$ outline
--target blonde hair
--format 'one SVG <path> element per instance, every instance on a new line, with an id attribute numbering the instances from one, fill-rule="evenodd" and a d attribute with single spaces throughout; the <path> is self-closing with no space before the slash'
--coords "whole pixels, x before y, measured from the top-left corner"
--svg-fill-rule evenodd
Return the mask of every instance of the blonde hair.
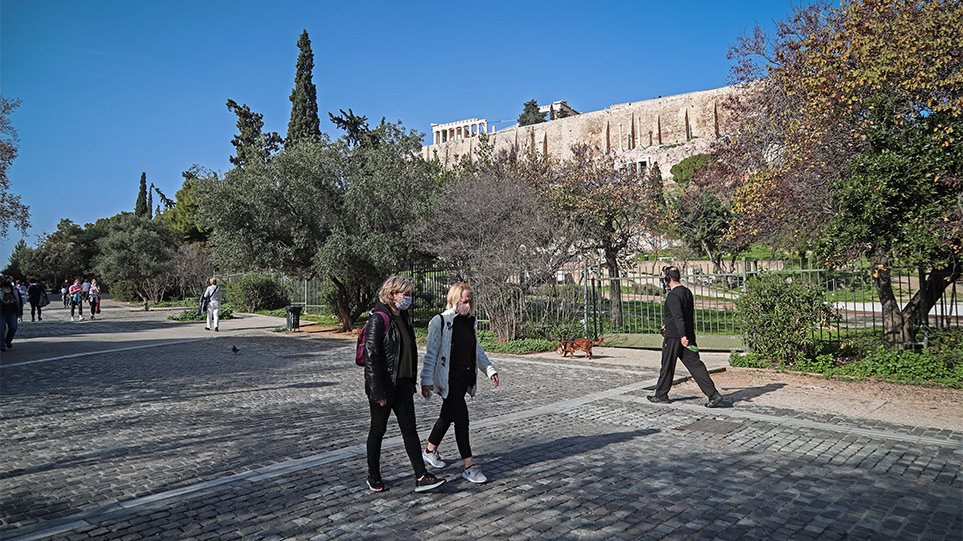
<path id="1" fill-rule="evenodd" d="M 455 308 L 457 304 L 461 301 L 462 293 L 467 292 L 473 295 L 473 291 L 470 285 L 464 282 L 455 282 L 450 288 L 447 295 L 447 309 Z"/>
<path id="2" fill-rule="evenodd" d="M 216 277 L 212 277 L 209 281 L 210 285 L 216 285 L 217 283 L 217 279 Z"/>
<path id="3" fill-rule="evenodd" d="M 410 293 L 414 291 L 414 285 L 410 278 L 395 275 L 387 278 L 381 287 L 378 296 L 380 301 L 384 304 L 389 305 L 393 300 L 390 295 L 400 292 Z"/>

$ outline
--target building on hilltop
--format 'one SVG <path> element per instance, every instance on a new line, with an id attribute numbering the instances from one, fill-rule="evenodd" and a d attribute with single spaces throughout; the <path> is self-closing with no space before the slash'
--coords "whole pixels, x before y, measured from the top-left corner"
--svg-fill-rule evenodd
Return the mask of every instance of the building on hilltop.
<path id="1" fill-rule="evenodd" d="M 422 147 L 422 157 L 427 160 L 436 158 L 446 167 L 454 166 L 463 157 L 475 158 L 479 150 L 481 136 L 486 136 L 496 152 L 516 147 L 520 151 L 535 151 L 559 159 L 571 158 L 571 147 L 582 142 L 606 153 L 616 153 L 622 163 L 634 168 L 641 176 L 655 162 L 667 177 L 671 167 L 687 157 L 708 151 L 712 142 L 725 132 L 732 116 L 725 108 L 726 99 L 742 90 L 732 86 L 616 105 L 603 110 L 579 113 L 562 100 L 542 108 L 555 119 L 526 126 L 514 126 L 497 132 L 485 119 L 473 118 L 446 124 L 432 124 L 433 143 Z"/>

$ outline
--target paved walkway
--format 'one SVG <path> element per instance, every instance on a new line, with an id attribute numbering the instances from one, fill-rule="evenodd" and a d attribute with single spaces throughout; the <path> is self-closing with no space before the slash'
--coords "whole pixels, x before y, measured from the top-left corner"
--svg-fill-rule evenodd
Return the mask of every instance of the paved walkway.
<path id="1" fill-rule="evenodd" d="M 52 311 L 42 324 L 24 324 L 14 348 L 0 359 L 0 487 L 0 537 L 14 539 L 264 538 L 269 539 L 445 538 L 460 539 L 960 539 L 963 531 L 963 432 L 866 422 L 840 415 L 804 414 L 738 402 L 731 408 L 707 410 L 696 395 L 659 407 L 643 399 L 657 375 L 657 364 L 620 359 L 613 349 L 599 363 L 532 357 L 493 356 L 504 384 L 497 390 L 484 386 L 471 404 L 473 450 L 491 482 L 474 486 L 462 480 L 455 464 L 439 472 L 451 481 L 437 492 L 416 494 L 396 426 L 389 427 L 382 463 L 389 491 L 372 495 L 365 487 L 364 439 L 368 420 L 360 369 L 353 365 L 351 342 L 270 333 L 279 318 L 253 318 L 223 322 L 220 334 L 202 331 L 202 325 L 166 322 L 164 313 L 111 308 L 97 321 L 72 323 Z M 420 435 L 426 436 L 441 403 L 436 399 L 416 401 Z M 458 454 L 450 432 L 440 450 L 449 460 Z"/>

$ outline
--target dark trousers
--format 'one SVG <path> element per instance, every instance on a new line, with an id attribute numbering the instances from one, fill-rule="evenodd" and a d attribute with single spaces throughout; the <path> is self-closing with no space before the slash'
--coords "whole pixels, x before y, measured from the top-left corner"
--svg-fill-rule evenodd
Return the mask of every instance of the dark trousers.
<path id="1" fill-rule="evenodd" d="M 79 317 L 83 317 L 84 310 L 83 305 L 83 301 L 76 302 L 71 300 L 70 304 L 71 314 L 72 318 L 74 316 L 75 306 L 79 311 Z"/>
<path id="2" fill-rule="evenodd" d="M 683 363 L 705 395 L 710 398 L 718 393 L 714 384 L 710 378 L 706 367 L 698 354 L 682 346 L 680 338 L 672 337 L 665 337 L 663 342 L 660 374 L 655 392 L 655 396 L 665 397 L 671 388 L 677 362 L 680 358 Z"/>
<path id="3" fill-rule="evenodd" d="M 449 380 L 449 387 L 448 396 L 443 402 L 439 417 L 434 425 L 427 441 L 437 447 L 440 443 L 451 424 L 455 424 L 455 438 L 462 459 L 472 457 L 469 436 L 469 413 L 465 398 L 469 385 L 468 378 L 463 375 L 458 379 L 453 373 Z"/>
<path id="4" fill-rule="evenodd" d="M 31 311 L 31 318 L 32 322 L 36 317 L 42 319 L 42 313 L 41 315 L 42 308 L 39 304 L 39 301 L 36 302 L 30 301 Z"/>
<path id="5" fill-rule="evenodd" d="M 11 344 L 12 342 L 18 327 L 18 314 L 16 311 L 12 311 L 4 314 L 0 313 L 0 341 L 0 345 L 7 346 Z"/>
<path id="6" fill-rule="evenodd" d="M 369 400 L 371 420 L 366 446 L 369 477 L 380 479 L 380 458 L 383 440 L 387 428 L 387 424 L 391 411 L 394 411 L 404 441 L 405 449 L 415 473 L 416 477 L 420 477 L 427 472 L 421 453 L 421 442 L 417 432 L 413 396 L 414 383 L 413 379 L 401 379 L 396 383 L 394 396 L 388 398 L 387 405 L 381 406 L 373 401 Z"/>

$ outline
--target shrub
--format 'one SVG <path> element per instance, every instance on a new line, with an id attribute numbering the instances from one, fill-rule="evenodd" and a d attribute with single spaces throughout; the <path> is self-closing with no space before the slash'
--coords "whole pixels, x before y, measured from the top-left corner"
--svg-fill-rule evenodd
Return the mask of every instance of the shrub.
<path id="1" fill-rule="evenodd" d="M 764 274 L 749 281 L 744 294 L 736 301 L 737 317 L 741 326 L 746 347 L 780 367 L 795 364 L 799 359 L 813 357 L 818 347 L 818 341 L 813 331 L 821 324 L 833 319 L 834 315 L 829 305 L 824 302 L 822 291 L 815 287 L 795 281 L 790 277 L 777 274 Z"/>
<path id="2" fill-rule="evenodd" d="M 169 320 L 185 322 L 194 321 L 206 321 L 206 313 L 202 313 L 198 312 L 197 308 L 190 308 L 179 314 L 168 316 Z M 219 320 L 234 319 L 232 308 L 223 305 L 219 312 Z"/>
<path id="3" fill-rule="evenodd" d="M 487 331 L 478 331 L 477 337 L 482 348 L 487 352 L 496 353 L 519 354 L 524 354 L 554 350 L 558 344 L 548 340 L 533 338 L 526 338 L 514 340 L 506 342 L 498 342 L 494 333 Z"/>
<path id="4" fill-rule="evenodd" d="M 285 307 L 288 303 L 288 296 L 281 281 L 269 274 L 249 274 L 240 277 L 227 284 L 226 293 L 232 304 L 248 312 L 254 312 L 258 310 L 271 310 Z"/>
<path id="5" fill-rule="evenodd" d="M 750 352 L 743 354 L 734 351 L 731 352 L 729 362 L 731 366 L 749 368 L 766 368 L 770 367 L 770 361 L 763 359 L 756 353 Z"/>
<path id="6" fill-rule="evenodd" d="M 861 360 L 846 364 L 825 372 L 832 376 L 846 376 L 864 378 L 874 378 L 883 380 L 914 384 L 935 382 L 957 387 L 963 386 L 963 372 L 958 364 L 951 366 L 928 350 L 918 352 L 880 347 Z"/>

